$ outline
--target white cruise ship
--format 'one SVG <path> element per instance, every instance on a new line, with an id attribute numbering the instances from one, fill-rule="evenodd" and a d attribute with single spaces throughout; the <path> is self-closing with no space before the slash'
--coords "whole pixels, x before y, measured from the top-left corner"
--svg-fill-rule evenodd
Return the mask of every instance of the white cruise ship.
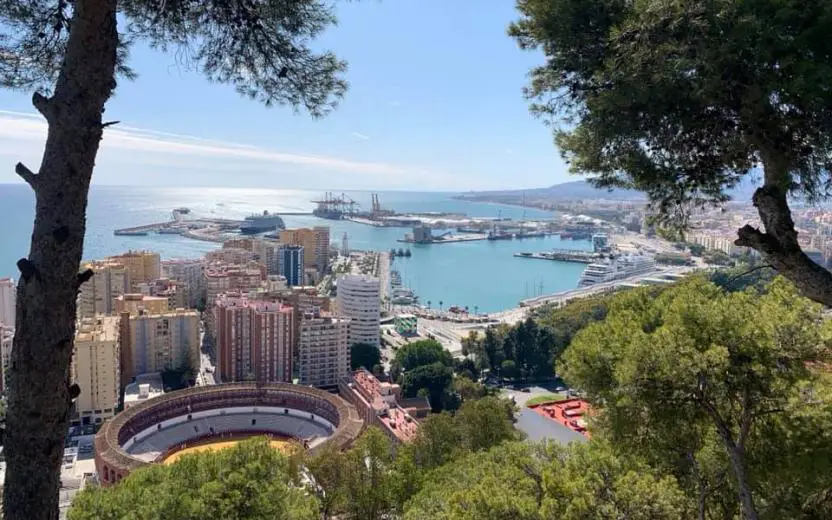
<path id="1" fill-rule="evenodd" d="M 583 288 L 602 283 L 620 280 L 644 274 L 648 274 L 655 269 L 655 262 L 651 257 L 640 255 L 622 255 L 606 262 L 598 263 L 592 263 L 587 266 L 581 276 L 578 283 L 578 288 Z"/>

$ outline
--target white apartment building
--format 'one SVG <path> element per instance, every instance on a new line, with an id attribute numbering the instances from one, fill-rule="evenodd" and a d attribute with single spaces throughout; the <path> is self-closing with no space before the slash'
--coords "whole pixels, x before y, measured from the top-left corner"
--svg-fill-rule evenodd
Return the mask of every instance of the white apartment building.
<path id="1" fill-rule="evenodd" d="M 16 288 L 14 280 L 10 278 L 0 278 L 0 325 L 4 325 L 8 327 L 15 327 Z"/>
<path id="2" fill-rule="evenodd" d="M 82 265 L 81 272 L 91 268 L 95 274 L 81 286 L 78 297 L 78 305 L 77 312 L 79 318 L 95 316 L 99 314 L 115 314 L 115 299 L 119 296 L 130 292 L 130 275 L 126 267 L 119 263 L 106 261 L 89 263 Z"/>
<path id="3" fill-rule="evenodd" d="M 199 368 L 199 313 L 194 310 L 179 309 L 160 313 L 139 312 L 131 314 L 123 313 L 121 317 L 122 344 L 122 375 L 125 383 L 140 374 L 163 371 L 167 369 L 177 369 L 187 366 L 194 368 Z"/>
<path id="4" fill-rule="evenodd" d="M 299 369 L 299 376 L 301 384 L 324 388 L 336 387 L 340 379 L 349 375 L 350 369 L 350 347 L 349 338 L 350 320 L 346 318 L 338 318 L 326 313 L 307 313 L 301 319 L 298 345 Z"/>
<path id="5" fill-rule="evenodd" d="M 349 344 L 363 343 L 378 346 L 380 342 L 380 309 L 381 303 L 380 282 L 378 278 L 365 275 L 345 275 L 337 279 L 337 291 L 336 304 L 337 314 L 350 319 L 349 336 Z"/>
<path id="6" fill-rule="evenodd" d="M 0 324 L 0 362 L 2 365 L 2 371 L 0 374 L 0 391 L 7 389 L 7 383 L 6 379 L 7 375 L 7 371 L 10 365 L 10 359 L 12 350 L 14 334 L 14 328 Z"/>
<path id="7" fill-rule="evenodd" d="M 71 369 L 72 382 L 79 385 L 80 393 L 75 402 L 76 415 L 73 419 L 74 424 L 93 424 L 100 423 L 114 416 L 118 405 L 120 390 L 120 369 L 119 318 L 114 316 L 99 316 L 92 318 L 83 318 L 76 332 Z"/>

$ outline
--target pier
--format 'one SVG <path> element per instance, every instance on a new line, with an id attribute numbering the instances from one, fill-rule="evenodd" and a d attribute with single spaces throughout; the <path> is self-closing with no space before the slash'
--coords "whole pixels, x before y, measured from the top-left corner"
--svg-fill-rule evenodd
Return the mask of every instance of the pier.
<path id="1" fill-rule="evenodd" d="M 226 231 L 238 230 L 242 222 L 238 220 L 209 218 L 202 218 L 190 220 L 174 220 L 118 229 L 113 232 L 115 236 L 146 236 L 151 233 L 166 234 L 177 234 L 199 240 L 220 241 L 220 235 Z"/>
<path id="2" fill-rule="evenodd" d="M 449 235 L 449 234 L 432 237 L 428 240 L 417 240 L 414 238 L 409 236 L 403 239 L 398 239 L 397 242 L 404 243 L 429 244 L 437 244 L 446 243 L 463 242 L 483 240 L 488 240 L 488 234 L 476 234 L 473 233 L 467 234 Z"/>
<path id="3" fill-rule="evenodd" d="M 544 260 L 583 263 L 592 263 L 603 259 L 608 256 L 590 251 L 580 250 L 552 250 L 554 251 L 539 253 L 531 253 L 523 252 L 514 254 L 515 257 L 524 258 L 540 259 Z"/>

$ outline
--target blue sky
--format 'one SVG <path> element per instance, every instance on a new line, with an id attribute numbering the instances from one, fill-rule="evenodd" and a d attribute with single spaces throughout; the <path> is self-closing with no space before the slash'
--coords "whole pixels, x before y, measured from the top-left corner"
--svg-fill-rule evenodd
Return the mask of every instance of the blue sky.
<path id="1" fill-rule="evenodd" d="M 339 23 L 318 41 L 348 61 L 350 89 L 338 110 L 317 121 L 284 107 L 267 109 L 256 102 L 239 97 L 230 86 L 211 84 L 197 73 L 178 69 L 172 57 L 137 45 L 131 63 L 140 76 L 135 82 L 122 81 L 104 116 L 123 123 L 106 133 L 93 182 L 120 185 L 139 184 L 265 187 L 269 188 L 447 190 L 521 188 L 544 186 L 571 180 L 552 142 L 550 130 L 530 115 L 521 91 L 529 68 L 542 61 L 542 55 L 520 51 L 506 33 L 506 27 L 516 16 L 512 0 L 364 0 L 360 2 L 338 2 Z M 30 106 L 30 95 L 0 90 L 0 164 L 0 182 L 17 182 L 12 166 L 18 159 L 38 167 L 45 128 Z"/>

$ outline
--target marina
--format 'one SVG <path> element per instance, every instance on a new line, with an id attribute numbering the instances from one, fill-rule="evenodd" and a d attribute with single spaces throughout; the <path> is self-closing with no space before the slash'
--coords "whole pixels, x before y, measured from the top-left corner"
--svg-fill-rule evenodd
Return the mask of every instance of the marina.
<path id="1" fill-rule="evenodd" d="M 130 249 L 146 249 L 160 252 L 163 259 L 197 258 L 218 247 L 223 240 L 241 236 L 233 227 L 249 216 L 267 209 L 281 217 L 287 228 L 330 226 L 333 248 L 341 250 L 344 233 L 348 236 L 348 250 L 389 251 L 393 248 L 410 248 L 411 256 L 392 259 L 392 268 L 400 272 L 402 284 L 419 297 L 419 303 L 437 311 L 441 300 L 445 311 L 452 306 L 478 308 L 480 315 L 513 308 L 523 299 L 575 288 L 585 264 L 558 262 L 526 262 L 513 256 L 519 252 L 542 252 L 557 249 L 591 249 L 591 242 L 584 240 L 564 240 L 556 234 L 519 240 L 481 240 L 453 242 L 437 247 L 427 244 L 404 244 L 398 241 L 408 229 L 367 225 L 345 219 L 329 220 L 312 215 L 317 192 L 290 190 L 215 188 L 166 188 L 93 186 L 88 211 L 88 233 L 84 249 L 84 258 L 93 258 L 120 253 Z M 464 228 L 486 234 L 493 225 L 522 220 L 555 223 L 557 216 L 544 211 L 456 200 L 448 193 L 381 192 L 378 197 L 403 214 L 418 215 L 433 227 L 459 214 L 484 224 Z M 23 234 L 12 243 L 4 263 L 13 275 L 16 261 L 28 245 L 29 236 Z M 185 221 L 216 225 L 200 229 L 184 229 L 172 222 L 171 209 L 189 207 Z M 371 194 L 367 192 L 350 192 L 346 195 L 371 208 Z M 114 234 L 114 230 L 132 230 L 137 227 L 145 234 L 135 236 Z M 462 234 L 454 224 L 441 230 Z M 24 203 L 29 194 L 21 190 Z"/>

